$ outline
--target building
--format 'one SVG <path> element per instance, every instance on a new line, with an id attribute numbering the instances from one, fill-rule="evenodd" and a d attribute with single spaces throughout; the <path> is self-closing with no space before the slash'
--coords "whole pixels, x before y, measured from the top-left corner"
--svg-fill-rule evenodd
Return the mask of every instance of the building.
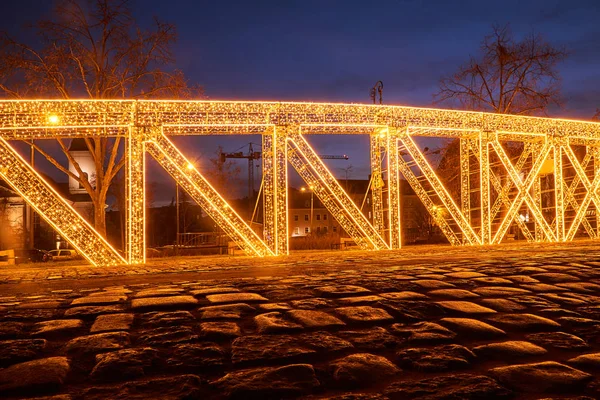
<path id="1" fill-rule="evenodd" d="M 289 229 L 291 237 L 303 237 L 314 235 L 336 234 L 344 237 L 348 236 L 331 213 L 327 210 L 317 197 L 306 186 L 303 191 L 293 188 L 289 189 Z M 431 235 L 435 234 L 435 228 L 432 220 L 421 201 L 406 181 L 402 180 L 401 185 L 402 198 L 401 209 L 401 218 L 403 238 L 403 243 L 407 244 L 422 240 L 428 240 Z M 342 187 L 371 223 L 373 222 L 372 199 L 369 187 L 369 180 L 341 180 L 340 184 Z M 384 182 L 384 198 L 385 196 L 385 187 L 388 182 Z M 384 211 L 388 205 L 384 204 Z"/>

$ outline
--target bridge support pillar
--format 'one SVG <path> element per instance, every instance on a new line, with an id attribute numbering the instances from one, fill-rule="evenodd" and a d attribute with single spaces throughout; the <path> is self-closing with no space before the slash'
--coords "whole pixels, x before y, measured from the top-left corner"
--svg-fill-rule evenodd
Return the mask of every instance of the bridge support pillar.
<path id="1" fill-rule="evenodd" d="M 389 232 L 389 244 L 391 249 L 400 249 L 402 245 L 401 212 L 401 194 L 399 160 L 400 155 L 398 147 L 398 128 L 389 126 L 387 134 L 387 157 L 388 179 L 388 210 Z"/>
<path id="2" fill-rule="evenodd" d="M 491 222 L 490 177 L 489 157 L 490 153 L 489 146 L 491 132 L 481 132 L 480 136 L 479 145 L 480 180 L 480 193 L 481 215 L 481 244 L 491 244 L 493 240 Z"/>
<path id="3" fill-rule="evenodd" d="M 272 132 L 263 134 L 263 175 L 264 185 L 263 189 L 264 219 L 264 240 L 275 255 L 287 255 L 289 251 L 289 245 L 287 193 L 288 180 L 287 167 L 287 141 L 288 131 L 292 127 L 282 126 L 272 127 Z"/>
<path id="4" fill-rule="evenodd" d="M 138 264 L 145 263 L 146 259 L 145 220 L 145 152 L 144 133 L 142 129 L 137 127 L 130 127 L 127 139 L 125 142 L 125 156 L 127 160 L 125 173 L 126 179 L 125 192 L 126 190 L 126 231 L 125 235 L 126 249 L 126 258 L 130 264 Z"/>
<path id="5" fill-rule="evenodd" d="M 378 128 L 371 134 L 370 139 L 371 178 L 370 188 L 372 196 L 372 204 L 373 226 L 376 231 L 380 234 L 382 238 L 385 238 L 386 224 L 385 225 L 384 198 L 383 192 L 384 186 L 384 172 L 382 166 L 382 151 L 385 152 L 387 145 L 387 129 L 383 128 Z"/>

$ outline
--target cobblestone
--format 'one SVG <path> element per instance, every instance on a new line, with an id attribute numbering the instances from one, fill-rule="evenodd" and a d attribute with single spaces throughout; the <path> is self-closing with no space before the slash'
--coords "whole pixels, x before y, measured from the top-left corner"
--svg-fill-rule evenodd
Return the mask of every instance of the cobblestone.
<path id="1" fill-rule="evenodd" d="M 600 398 L 600 252 L 594 243 L 575 242 L 567 244 L 529 246 L 520 243 L 478 248 L 425 247 L 381 253 L 355 251 L 302 253 L 285 258 L 212 257 L 154 261 L 146 266 L 122 266 L 99 269 L 88 266 L 55 264 L 0 270 L 0 392 L 9 400 L 45 397 L 52 400 L 126 398 L 222 398 L 396 399 Z"/>

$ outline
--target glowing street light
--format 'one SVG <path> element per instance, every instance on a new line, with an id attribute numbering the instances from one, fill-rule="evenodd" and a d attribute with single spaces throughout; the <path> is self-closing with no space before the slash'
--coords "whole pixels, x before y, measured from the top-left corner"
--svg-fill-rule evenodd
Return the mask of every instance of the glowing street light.
<path id="1" fill-rule="evenodd" d="M 52 114 L 48 116 L 48 122 L 53 125 L 59 124 L 60 120 L 59 116 L 55 114 Z"/>

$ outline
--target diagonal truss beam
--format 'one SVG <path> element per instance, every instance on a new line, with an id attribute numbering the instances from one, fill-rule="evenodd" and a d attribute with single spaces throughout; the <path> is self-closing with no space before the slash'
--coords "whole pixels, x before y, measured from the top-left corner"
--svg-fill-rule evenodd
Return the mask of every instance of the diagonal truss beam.
<path id="1" fill-rule="evenodd" d="M 459 245 L 462 241 L 454 230 L 450 226 L 446 218 L 438 211 L 438 207 L 432 200 L 432 195 L 437 196 L 441 203 L 464 237 L 467 244 L 481 244 L 480 239 L 473 229 L 464 215 L 446 190 L 433 169 L 416 145 L 413 139 L 405 132 L 399 133 L 398 142 L 409 154 L 425 177 L 434 192 L 432 193 L 427 192 L 412 171 L 411 168 L 403 158 L 399 154 L 399 167 L 406 179 L 411 185 L 425 206 L 452 244 Z"/>
<path id="2" fill-rule="evenodd" d="M 288 132 L 288 154 L 290 162 L 307 184 L 311 186 L 314 193 L 329 210 L 338 221 L 342 227 L 362 248 L 375 250 L 388 249 L 388 245 L 344 190 L 300 132 L 296 130 Z"/>
<path id="3" fill-rule="evenodd" d="M 273 255 L 272 251 L 207 181 L 163 133 L 153 135 L 146 145 L 147 150 L 157 161 L 176 181 L 203 209 L 224 231 L 234 242 L 250 255 L 262 256 Z"/>
<path id="4" fill-rule="evenodd" d="M 585 195 L 581 203 L 577 209 L 576 215 L 569 229 L 565 238 L 567 240 L 572 240 L 574 237 L 578 227 L 585 219 L 585 214 L 591 202 L 598 208 L 600 201 L 598 198 L 598 189 L 600 185 L 600 175 L 595 175 L 592 182 L 590 182 L 584 170 L 570 146 L 566 145 L 561 147 L 576 171 L 576 175 L 586 189 Z"/>
<path id="5" fill-rule="evenodd" d="M 121 264 L 125 264 L 126 260 L 82 217 L 4 140 L 0 137 L 0 177 L 6 181 L 27 203 L 86 259 L 94 266 L 109 266 Z"/>
<path id="6" fill-rule="evenodd" d="M 494 237 L 492 243 L 499 243 L 502 239 L 508 230 L 512 221 L 519 218 L 518 212 L 524 201 L 525 202 L 548 240 L 555 240 L 556 236 L 544 218 L 539 208 L 532 196 L 530 190 L 543 164 L 552 148 L 552 146 L 546 142 L 541 148 L 538 156 L 534 158 L 530 171 L 525 180 L 523 182 L 515 167 L 497 139 L 490 142 L 493 148 L 515 186 L 518 192 L 509 208 Z"/>
<path id="7" fill-rule="evenodd" d="M 479 150 L 474 152 L 477 157 L 481 167 L 482 202 L 485 206 L 482 210 L 482 239 L 483 243 L 491 243 L 492 237 L 492 222 L 497 216 L 502 205 L 510 207 L 511 203 L 508 195 L 513 184 L 510 180 L 503 185 L 500 179 L 489 166 L 489 140 L 482 138 Z M 519 157 L 516 164 L 516 170 L 521 170 L 530 155 L 536 147 L 533 143 L 525 143 L 523 151 Z M 515 221 L 526 237 L 528 241 L 535 241 L 535 238 L 530 231 L 524 221 L 518 218 Z M 490 209 L 490 202 L 489 185 L 491 183 L 497 194 L 497 198 Z"/>

